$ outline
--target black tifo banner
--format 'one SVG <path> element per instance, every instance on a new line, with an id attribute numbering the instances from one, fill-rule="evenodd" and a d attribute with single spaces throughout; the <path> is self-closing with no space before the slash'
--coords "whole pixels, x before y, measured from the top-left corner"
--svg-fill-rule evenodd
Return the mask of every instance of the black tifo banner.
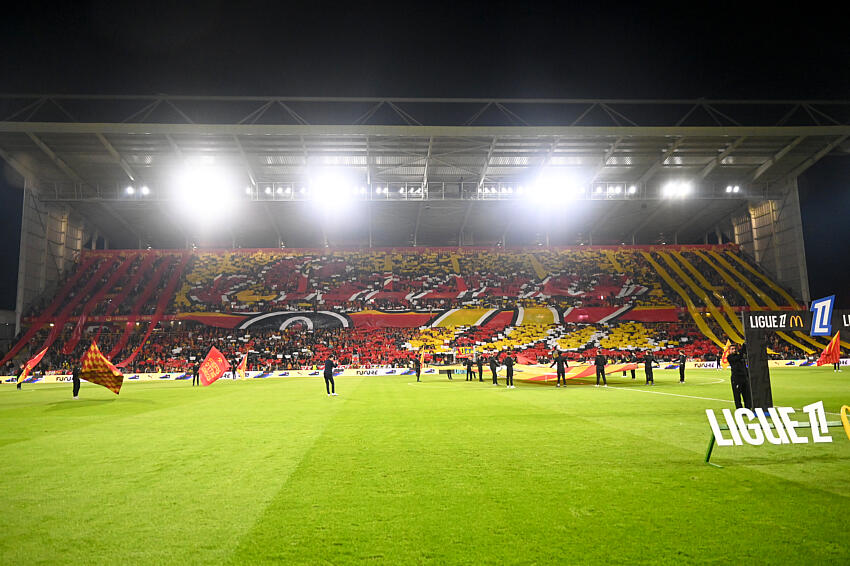
<path id="1" fill-rule="evenodd" d="M 809 336 L 812 325 L 813 312 L 807 311 L 751 311 L 743 313 L 743 324 L 747 347 L 750 387 L 754 407 L 766 409 L 773 406 L 766 347 L 768 334 L 778 332 L 802 332 Z M 838 330 L 846 336 L 850 331 L 850 310 L 834 310 L 831 319 L 831 335 L 819 337 L 828 341 Z"/>

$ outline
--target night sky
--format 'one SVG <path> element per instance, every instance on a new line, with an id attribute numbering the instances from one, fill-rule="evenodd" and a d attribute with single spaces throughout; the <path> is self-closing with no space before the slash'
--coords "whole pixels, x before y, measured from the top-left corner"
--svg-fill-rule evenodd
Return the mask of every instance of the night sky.
<path id="1" fill-rule="evenodd" d="M 0 91 L 7 93 L 182 94 L 337 96 L 684 98 L 783 98 L 850 99 L 850 50 L 843 13 L 814 3 L 783 11 L 779 3 L 747 8 L 740 2 L 650 4 L 638 1 L 621 6 L 611 2 L 572 6 L 573 2 L 535 3 L 530 7 L 518 2 L 444 3 L 304 2 L 138 2 L 124 6 L 112 0 L 53 3 L 20 3 L 0 16 Z M 799 180 L 812 297 L 839 293 L 839 308 L 850 308 L 850 270 L 846 269 L 850 210 L 850 155 L 825 158 Z M 14 174 L 0 175 L 2 254 L 0 258 L 0 308 L 14 309 L 21 194 Z"/>

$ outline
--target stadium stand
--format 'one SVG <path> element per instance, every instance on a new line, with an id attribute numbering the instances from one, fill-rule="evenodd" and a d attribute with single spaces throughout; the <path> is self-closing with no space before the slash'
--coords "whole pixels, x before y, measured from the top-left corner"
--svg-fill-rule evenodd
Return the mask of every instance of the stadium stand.
<path id="1" fill-rule="evenodd" d="M 740 314 L 743 310 L 795 308 L 800 303 L 732 245 L 709 246 L 580 247 L 559 249 L 407 248 L 364 250 L 265 250 L 169 251 L 147 250 L 85 251 L 51 300 L 44 300 L 23 319 L 29 326 L 1 363 L 48 346 L 47 365 L 57 369 L 75 362 L 93 338 L 113 362 L 129 368 L 188 369 L 213 343 L 234 359 L 240 352 L 251 351 L 253 367 L 313 366 L 332 352 L 352 364 L 373 365 L 408 362 L 420 349 L 437 358 L 467 345 L 481 352 L 521 352 L 526 360 L 549 359 L 554 350 L 564 350 L 571 359 L 585 359 L 599 351 L 616 358 L 637 350 L 653 350 L 658 357 L 671 357 L 682 350 L 693 359 L 715 357 L 726 341 L 742 342 Z M 802 356 L 823 347 L 822 341 L 801 334 L 780 334 L 771 344 L 775 356 Z"/>

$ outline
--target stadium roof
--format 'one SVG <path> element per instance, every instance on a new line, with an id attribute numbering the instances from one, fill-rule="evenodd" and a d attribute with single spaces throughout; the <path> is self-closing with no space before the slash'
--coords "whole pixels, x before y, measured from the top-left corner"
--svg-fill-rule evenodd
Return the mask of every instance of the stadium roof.
<path id="1" fill-rule="evenodd" d="M 488 244 L 507 238 L 507 244 L 606 242 L 701 241 L 703 234 L 752 199 L 779 195 L 775 190 L 831 152 L 850 152 L 850 101 L 804 101 L 353 98 L 30 95 L 4 95 L 0 97 L 0 154 L 44 200 L 65 204 L 89 220 L 115 246 L 181 247 L 191 242 L 213 245 L 271 246 L 282 240 L 289 246 L 344 245 L 455 245 L 459 242 Z M 231 172 L 241 204 L 218 229 L 204 232 L 174 213 L 175 177 L 184 168 L 213 167 Z M 310 193 L 311 174 L 328 169 L 347 171 L 353 178 L 353 211 L 342 218 L 316 213 Z M 536 209 L 525 207 L 525 196 L 542 174 L 553 171 L 576 178 L 585 191 L 562 211 L 538 202 Z M 689 199 L 662 199 L 666 184 L 687 181 L 694 189 Z M 725 192 L 730 186 L 740 186 L 740 193 Z"/>

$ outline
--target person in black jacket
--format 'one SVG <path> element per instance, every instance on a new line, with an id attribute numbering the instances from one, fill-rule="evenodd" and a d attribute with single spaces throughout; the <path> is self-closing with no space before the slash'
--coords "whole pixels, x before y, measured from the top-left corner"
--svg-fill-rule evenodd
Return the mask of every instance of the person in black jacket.
<path id="1" fill-rule="evenodd" d="M 599 387 L 600 376 L 603 382 L 603 386 L 607 387 L 607 382 L 605 370 L 605 366 L 607 362 L 607 357 L 600 352 L 596 355 L 594 364 L 596 368 L 596 386 Z"/>
<path id="2" fill-rule="evenodd" d="M 21 364 L 19 371 L 16 376 L 16 389 L 18 390 L 22 390 L 22 383 L 21 376 L 23 373 L 25 368 L 25 364 Z"/>
<path id="3" fill-rule="evenodd" d="M 328 396 L 338 396 L 335 392 L 335 386 L 333 374 L 333 370 L 337 365 L 330 356 L 326 361 L 324 366 L 324 370 L 323 374 L 326 386 Z"/>
<path id="4" fill-rule="evenodd" d="M 72 383 L 73 399 L 78 399 L 78 395 L 80 388 L 81 381 L 80 380 L 80 375 L 81 369 L 76 365 L 72 371 Z"/>
<path id="5" fill-rule="evenodd" d="M 739 349 L 737 345 L 734 344 L 730 346 L 730 352 L 727 358 L 731 372 L 731 383 L 735 404 L 737 408 L 742 408 L 742 405 L 748 409 L 752 409 L 752 400 L 749 382 L 746 353 L 744 348 Z"/>
<path id="6" fill-rule="evenodd" d="M 493 354 L 489 360 L 489 365 L 492 375 L 492 379 L 493 385 L 498 386 L 497 376 L 497 372 L 498 364 L 496 354 Z"/>
<path id="7" fill-rule="evenodd" d="M 628 363 L 633 364 L 637 364 L 638 360 L 637 356 L 633 353 L 632 352 L 628 359 Z M 636 376 L 635 374 L 636 370 L 634 368 L 632 369 L 631 370 L 631 379 L 635 380 Z"/>
<path id="8" fill-rule="evenodd" d="M 473 369 L 473 362 L 471 358 L 467 358 L 464 362 L 466 369 L 466 381 L 474 381 L 474 377 L 475 377 Z"/>
<path id="9" fill-rule="evenodd" d="M 421 369 L 421 361 L 418 355 L 416 355 L 413 359 L 413 366 L 415 373 L 416 377 L 416 381 L 419 382 L 420 381 Z"/>
<path id="10" fill-rule="evenodd" d="M 654 385 L 653 368 L 654 357 L 650 351 L 647 351 L 644 356 L 643 360 L 646 379 L 646 385 Z"/>
<path id="11" fill-rule="evenodd" d="M 199 364 L 195 363 L 192 369 L 192 384 L 193 388 L 196 385 L 200 386 L 199 375 Z"/>
<path id="12" fill-rule="evenodd" d="M 483 362 L 484 362 L 483 358 L 484 357 L 479 355 L 477 358 L 476 363 L 478 374 L 479 382 L 483 382 Z"/>
<path id="13" fill-rule="evenodd" d="M 566 359 L 561 352 L 558 352 L 553 361 L 550 367 L 556 366 L 557 387 L 561 387 L 561 381 L 562 379 L 565 387 L 566 385 L 565 369 L 568 365 L 567 359 Z"/>
<path id="14" fill-rule="evenodd" d="M 685 371 L 686 357 L 683 351 L 680 351 L 678 358 L 679 367 L 680 383 L 683 384 L 685 383 Z"/>
<path id="15" fill-rule="evenodd" d="M 515 388 L 513 381 L 513 366 L 515 362 L 514 358 L 509 354 L 504 358 L 504 364 L 506 368 L 506 384 L 507 388 Z"/>

